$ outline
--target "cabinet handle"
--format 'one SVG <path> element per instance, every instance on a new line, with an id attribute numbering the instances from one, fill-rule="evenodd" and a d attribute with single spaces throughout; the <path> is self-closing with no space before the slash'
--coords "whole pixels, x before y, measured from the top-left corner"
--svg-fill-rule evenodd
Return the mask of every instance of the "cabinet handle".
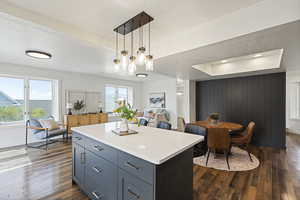
<path id="1" fill-rule="evenodd" d="M 103 196 L 98 195 L 96 192 L 92 192 L 92 195 L 97 199 L 102 199 Z"/>
<path id="2" fill-rule="evenodd" d="M 136 197 L 136 199 L 140 199 L 140 195 L 139 195 L 134 192 L 129 188 L 127 190 L 129 194 L 133 195 L 132 196 Z"/>
<path id="3" fill-rule="evenodd" d="M 127 166 L 136 170 L 139 170 L 141 168 L 139 167 L 138 167 L 131 163 L 127 161 L 125 164 Z"/>
<path id="4" fill-rule="evenodd" d="M 102 171 L 102 169 L 98 169 L 95 165 L 95 167 L 93 167 L 93 170 L 98 173 L 101 173 Z"/>
<path id="5" fill-rule="evenodd" d="M 85 162 L 85 153 L 83 152 L 79 154 L 81 155 L 80 156 L 81 164 L 84 164 Z"/>
<path id="6" fill-rule="evenodd" d="M 98 145 L 94 146 L 94 148 L 95 150 L 100 151 L 104 150 L 101 146 Z"/>

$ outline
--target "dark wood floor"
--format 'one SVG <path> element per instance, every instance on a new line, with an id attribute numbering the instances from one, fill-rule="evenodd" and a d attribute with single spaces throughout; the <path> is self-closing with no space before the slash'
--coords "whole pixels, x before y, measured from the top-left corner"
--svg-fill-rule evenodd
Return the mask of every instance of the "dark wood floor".
<path id="1" fill-rule="evenodd" d="M 194 166 L 194 200 L 217 199 L 225 200 L 230 199 L 234 200 L 239 199 L 246 200 L 250 199 L 269 200 L 293 200 L 300 199 L 300 136 L 289 135 L 287 139 L 288 143 L 288 147 L 286 151 L 281 151 L 268 148 L 252 148 L 252 152 L 260 159 L 261 165 L 256 170 L 245 172 L 226 172 Z M 84 200 L 88 198 L 81 193 L 77 186 L 71 184 L 71 144 L 56 143 L 46 152 L 41 150 L 31 149 L 27 151 L 21 147 L 12 149 L 9 151 L 0 152 L 0 200 L 34 200 L 38 199 L 43 200 Z"/>

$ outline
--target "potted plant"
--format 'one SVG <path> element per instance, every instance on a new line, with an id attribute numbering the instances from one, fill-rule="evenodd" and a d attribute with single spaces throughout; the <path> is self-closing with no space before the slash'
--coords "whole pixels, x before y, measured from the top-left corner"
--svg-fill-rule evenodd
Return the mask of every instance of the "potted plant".
<path id="1" fill-rule="evenodd" d="M 212 124 L 217 125 L 219 121 L 220 115 L 219 113 L 212 113 L 210 116 L 211 122 Z"/>
<path id="2" fill-rule="evenodd" d="M 83 100 L 77 100 L 74 104 L 73 106 L 74 110 L 78 113 L 80 113 L 81 109 L 84 108 L 85 105 Z"/>
<path id="3" fill-rule="evenodd" d="M 132 121 L 134 118 L 137 112 L 137 111 L 132 108 L 132 106 L 124 101 L 117 101 L 117 103 L 119 106 L 114 112 L 119 114 L 122 121 L 120 127 L 120 131 L 123 132 L 127 132 L 129 130 L 128 127 L 128 121 Z"/>

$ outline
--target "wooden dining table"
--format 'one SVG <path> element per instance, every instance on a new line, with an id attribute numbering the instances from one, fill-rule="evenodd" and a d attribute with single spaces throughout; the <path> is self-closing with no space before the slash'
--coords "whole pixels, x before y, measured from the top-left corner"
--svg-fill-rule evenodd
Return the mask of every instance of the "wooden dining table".
<path id="1" fill-rule="evenodd" d="M 216 125 L 212 124 L 207 120 L 203 121 L 197 121 L 192 124 L 208 129 L 211 128 L 225 128 L 229 130 L 229 132 L 238 131 L 243 129 L 243 126 L 241 124 L 229 122 L 220 122 L 217 124 Z"/>

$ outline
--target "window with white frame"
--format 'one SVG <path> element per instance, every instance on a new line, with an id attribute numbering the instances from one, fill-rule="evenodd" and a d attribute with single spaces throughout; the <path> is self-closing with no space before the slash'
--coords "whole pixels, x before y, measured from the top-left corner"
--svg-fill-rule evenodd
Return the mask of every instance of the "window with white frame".
<path id="1" fill-rule="evenodd" d="M 120 100 L 124 100 L 131 105 L 133 105 L 133 88 L 124 86 L 108 85 L 106 85 L 105 88 L 105 112 L 113 112 L 113 110 L 117 108 L 118 105 L 117 105 L 116 101 Z"/>
<path id="2" fill-rule="evenodd" d="M 291 83 L 290 88 L 290 118 L 293 119 L 300 119 L 300 82 L 295 82 L 297 83 Z"/>
<path id="3" fill-rule="evenodd" d="M 38 118 L 36 119 L 46 118 L 51 115 L 55 117 L 55 119 L 59 119 L 58 92 L 58 81 L 56 80 L 41 79 L 37 78 L 21 77 L 8 76 L 0 75 L 0 125 L 12 124 L 21 123 L 25 120 L 32 118 Z"/>

